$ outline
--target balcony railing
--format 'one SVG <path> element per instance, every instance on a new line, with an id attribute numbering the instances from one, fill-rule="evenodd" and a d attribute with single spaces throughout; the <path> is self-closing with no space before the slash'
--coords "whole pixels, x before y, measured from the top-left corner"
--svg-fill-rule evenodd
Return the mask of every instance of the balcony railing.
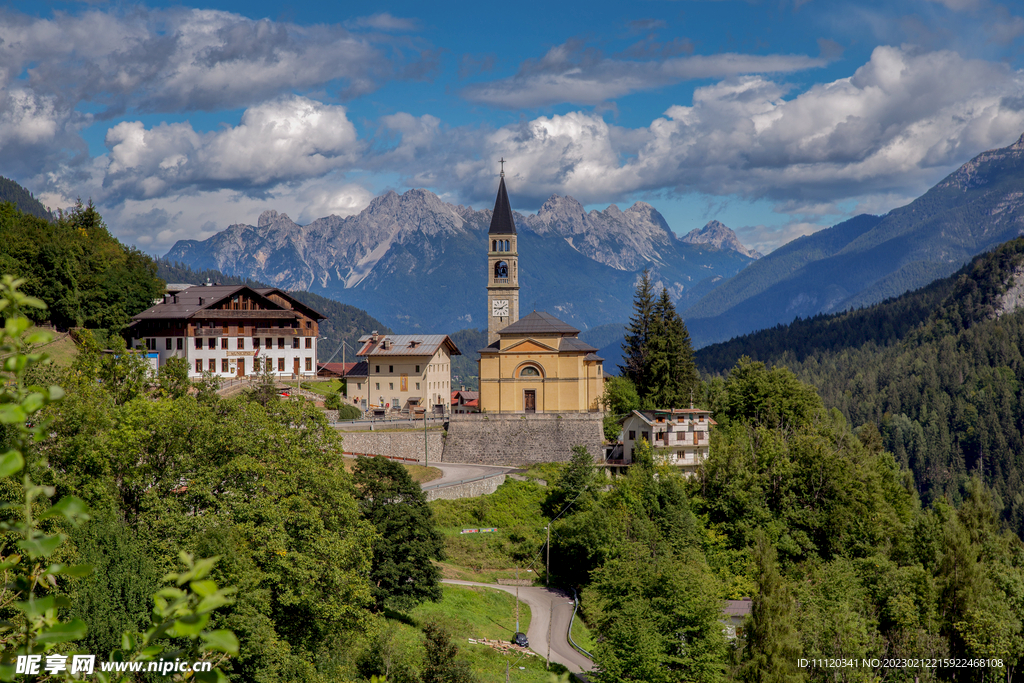
<path id="1" fill-rule="evenodd" d="M 494 278 L 493 281 L 494 284 L 506 284 L 504 285 L 510 284 L 511 280 L 510 278 Z"/>

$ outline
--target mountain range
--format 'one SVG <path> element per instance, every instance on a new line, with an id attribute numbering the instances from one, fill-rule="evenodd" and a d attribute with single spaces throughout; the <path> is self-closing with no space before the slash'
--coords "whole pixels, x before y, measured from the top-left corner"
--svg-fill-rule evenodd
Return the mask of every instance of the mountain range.
<path id="1" fill-rule="evenodd" d="M 818 314 L 847 310 L 878 302 L 949 275 L 974 256 L 1023 233 L 1024 225 L 1024 135 L 1015 144 L 978 155 L 913 202 L 881 216 L 861 215 L 783 246 L 723 283 L 683 312 L 696 347 L 746 333 Z"/>
<path id="2" fill-rule="evenodd" d="M 350 217 L 327 216 L 302 227 L 283 214 L 269 209 L 260 216 L 256 225 L 235 224 L 204 241 L 186 240 L 177 242 L 164 258 L 196 270 L 215 269 L 229 275 L 261 281 L 290 290 L 307 290 L 356 305 L 394 329 L 444 332 L 485 325 L 487 232 L 492 212 L 446 203 L 430 191 L 415 189 L 400 195 L 393 190 L 372 200 L 365 211 Z M 707 241 L 688 242 L 676 236 L 660 213 L 642 201 L 623 211 L 613 205 L 602 211 L 587 211 L 576 199 L 556 195 L 547 200 L 536 214 L 516 213 L 520 270 L 520 311 L 544 310 L 584 330 L 609 323 L 620 323 L 629 317 L 635 285 L 643 268 L 650 269 L 655 285 L 667 287 L 677 301 L 695 302 L 724 279 L 738 273 L 754 260 L 726 226 L 714 226 Z"/>

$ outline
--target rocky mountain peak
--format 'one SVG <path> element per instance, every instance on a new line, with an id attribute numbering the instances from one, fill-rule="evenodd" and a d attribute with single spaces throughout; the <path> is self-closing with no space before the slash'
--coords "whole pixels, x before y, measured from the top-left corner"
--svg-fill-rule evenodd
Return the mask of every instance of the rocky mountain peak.
<path id="1" fill-rule="evenodd" d="M 280 213 L 275 210 L 266 210 L 258 217 L 257 227 L 262 228 L 268 227 L 279 222 L 292 222 L 288 215 L 284 213 Z"/>
<path id="2" fill-rule="evenodd" d="M 720 249 L 729 249 L 754 259 L 759 259 L 764 255 L 748 248 L 741 243 L 733 230 L 716 220 L 712 220 L 702 228 L 693 230 L 679 239 L 683 242 L 690 244 L 705 244 Z"/>

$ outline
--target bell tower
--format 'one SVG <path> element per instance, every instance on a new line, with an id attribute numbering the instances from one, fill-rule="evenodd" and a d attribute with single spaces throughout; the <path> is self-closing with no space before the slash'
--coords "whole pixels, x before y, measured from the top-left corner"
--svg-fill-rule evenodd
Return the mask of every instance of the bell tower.
<path id="1" fill-rule="evenodd" d="M 488 345 L 492 344 L 499 339 L 498 332 L 509 325 L 519 320 L 519 296 L 517 234 L 505 184 L 502 158 L 502 166 L 499 185 L 488 236 Z"/>

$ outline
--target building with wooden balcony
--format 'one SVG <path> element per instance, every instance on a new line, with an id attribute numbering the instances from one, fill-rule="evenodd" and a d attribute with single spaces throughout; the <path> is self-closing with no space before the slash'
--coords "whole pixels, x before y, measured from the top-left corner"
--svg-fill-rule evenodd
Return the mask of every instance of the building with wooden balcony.
<path id="1" fill-rule="evenodd" d="M 655 460 L 676 467 L 687 473 L 692 473 L 709 454 L 711 427 L 717 424 L 711 417 L 710 411 L 690 407 L 685 409 L 634 411 L 620 421 L 622 428 L 621 462 L 608 461 L 609 465 L 632 465 L 634 450 L 644 439 L 653 446 Z"/>
<path id="2" fill-rule="evenodd" d="M 191 378 L 199 378 L 206 371 L 220 377 L 243 377 L 267 366 L 277 376 L 294 378 L 315 376 L 319 325 L 324 316 L 277 288 L 253 288 L 242 285 L 201 285 L 166 294 L 160 302 L 134 317 L 129 329 L 131 347 L 147 349 L 158 354 L 157 367 L 164 365 L 170 357 L 184 358 L 188 363 Z"/>

